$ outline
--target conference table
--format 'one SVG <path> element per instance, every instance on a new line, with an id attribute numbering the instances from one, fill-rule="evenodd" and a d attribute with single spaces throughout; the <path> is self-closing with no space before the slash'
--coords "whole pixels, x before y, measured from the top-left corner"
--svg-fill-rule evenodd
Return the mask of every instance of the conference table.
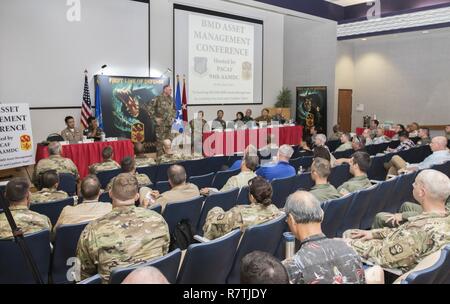
<path id="1" fill-rule="evenodd" d="M 203 133 L 203 152 L 206 157 L 217 155 L 231 155 L 243 152 L 248 145 L 252 144 L 259 149 L 267 145 L 267 137 L 274 135 L 274 139 L 273 141 L 279 145 L 287 144 L 292 145 L 297 145 L 301 144 L 303 131 L 303 126 L 287 125 L 289 126 L 271 126 L 259 128 L 236 129 L 227 129 Z"/>
<path id="2" fill-rule="evenodd" d="M 113 159 L 119 163 L 126 156 L 134 156 L 134 151 L 132 142 L 129 140 L 120 140 L 116 141 L 112 141 L 85 143 L 62 145 L 62 156 L 71 159 L 77 167 L 81 178 L 86 177 L 89 173 L 87 168 L 91 165 L 102 161 L 102 151 L 105 146 L 110 146 L 114 149 Z M 48 157 L 49 155 L 47 145 L 39 144 L 37 146 L 35 159 L 36 163 L 40 160 Z"/>
<path id="3" fill-rule="evenodd" d="M 391 130 L 385 130 L 384 135 L 390 138 L 392 138 L 396 133 L 395 131 Z M 362 135 L 362 134 L 365 129 L 365 128 L 358 127 L 360 128 L 356 128 L 356 134 L 358 135 Z"/>

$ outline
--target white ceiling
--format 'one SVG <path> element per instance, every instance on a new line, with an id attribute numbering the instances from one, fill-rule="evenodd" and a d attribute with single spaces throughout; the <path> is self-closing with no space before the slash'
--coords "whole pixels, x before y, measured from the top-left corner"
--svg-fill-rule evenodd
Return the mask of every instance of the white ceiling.
<path id="1" fill-rule="evenodd" d="M 362 3 L 371 2 L 373 1 L 361 0 L 327 0 L 325 1 L 331 2 L 338 5 L 343 6 L 348 6 Z"/>

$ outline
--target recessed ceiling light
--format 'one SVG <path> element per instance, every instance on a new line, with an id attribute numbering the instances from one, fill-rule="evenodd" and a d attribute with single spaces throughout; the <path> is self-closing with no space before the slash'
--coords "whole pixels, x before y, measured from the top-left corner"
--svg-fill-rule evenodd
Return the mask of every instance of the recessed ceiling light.
<path id="1" fill-rule="evenodd" d="M 430 32 L 427 30 L 422 31 L 423 34 L 426 34 Z"/>
<path id="2" fill-rule="evenodd" d="M 360 40 L 365 41 L 367 40 L 367 38 L 363 38 Z"/>

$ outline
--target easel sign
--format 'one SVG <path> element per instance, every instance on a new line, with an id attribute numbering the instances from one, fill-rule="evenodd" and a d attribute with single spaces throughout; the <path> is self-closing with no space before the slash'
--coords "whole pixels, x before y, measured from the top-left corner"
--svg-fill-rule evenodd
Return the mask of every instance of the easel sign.
<path id="1" fill-rule="evenodd" d="M 35 164 L 34 156 L 34 148 L 31 124 L 31 118 L 28 104 L 0 104 L 0 170 L 26 166 Z"/>

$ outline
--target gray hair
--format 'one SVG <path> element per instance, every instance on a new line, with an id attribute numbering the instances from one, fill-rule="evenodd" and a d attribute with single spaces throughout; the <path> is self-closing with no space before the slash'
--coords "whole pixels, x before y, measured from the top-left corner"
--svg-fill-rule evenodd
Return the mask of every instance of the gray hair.
<path id="1" fill-rule="evenodd" d="M 292 215 L 296 223 L 300 224 L 317 223 L 322 223 L 324 213 L 320 205 L 320 203 L 314 195 L 308 192 L 304 191 L 297 191 L 289 196 L 286 202 L 285 207 L 285 212 Z"/>
<path id="2" fill-rule="evenodd" d="M 450 179 L 443 173 L 433 169 L 427 169 L 429 170 L 424 170 L 419 173 L 416 178 L 416 182 L 422 184 L 430 198 L 442 201 L 446 201 L 450 195 Z"/>
<path id="3" fill-rule="evenodd" d="M 177 186 L 182 184 L 186 182 L 187 178 L 186 172 L 183 166 L 179 165 L 174 165 L 170 166 L 167 172 L 168 178 L 174 186 Z"/>
<path id="4" fill-rule="evenodd" d="M 165 276 L 157 268 L 150 266 L 145 267 L 140 267 L 136 269 L 127 276 L 121 284 L 169 284 Z"/>
<path id="5" fill-rule="evenodd" d="M 281 145 L 283 146 L 279 147 L 279 150 L 278 150 L 280 154 L 290 159 L 294 152 L 293 148 L 289 145 Z"/>
<path id="6" fill-rule="evenodd" d="M 325 144 L 327 140 L 327 138 L 325 134 L 317 134 L 315 137 L 316 142 L 318 139 L 322 145 L 326 145 Z"/>
<path id="7" fill-rule="evenodd" d="M 50 142 L 48 146 L 49 155 L 60 155 L 61 153 L 61 146 L 59 142 Z"/>

